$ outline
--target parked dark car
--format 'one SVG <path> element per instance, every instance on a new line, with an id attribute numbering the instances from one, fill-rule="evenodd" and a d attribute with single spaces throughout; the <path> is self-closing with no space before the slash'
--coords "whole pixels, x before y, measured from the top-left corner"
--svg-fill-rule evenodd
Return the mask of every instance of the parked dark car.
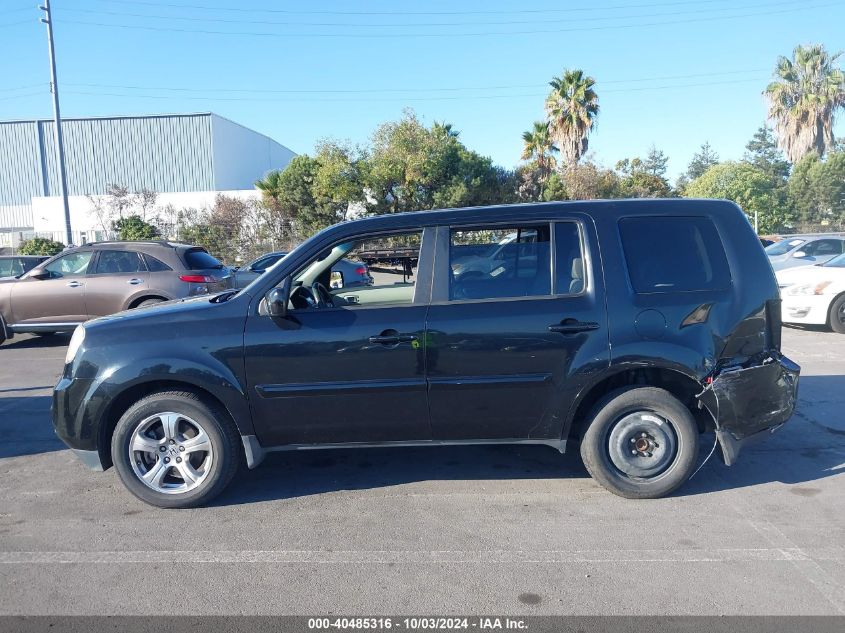
<path id="1" fill-rule="evenodd" d="M 93 242 L 82 247 L 69 249 L 39 264 L 19 277 L 0 280 L 0 343 L 20 332 L 44 334 L 73 331 L 80 323 L 92 318 L 175 299 L 218 292 L 232 287 L 230 271 L 202 248 L 160 241 L 140 242 Z"/>
<path id="2" fill-rule="evenodd" d="M 0 256 L 0 278 L 11 277 L 17 277 L 23 274 L 49 258 L 48 256 L 9 255 L 5 256 Z"/>
<path id="3" fill-rule="evenodd" d="M 75 329 L 63 373 L 54 391 L 53 415 L 56 432 L 88 466 L 100 470 L 114 465 L 127 488 L 142 500 L 161 507 L 189 507 L 208 502 L 231 482 L 241 462 L 255 468 L 269 451 L 358 446 L 393 446 L 483 443 L 544 444 L 561 451 L 578 446 L 589 473 L 608 490 L 630 499 L 666 496 L 684 483 L 696 467 L 700 434 L 714 429 L 725 463 L 733 464 L 744 444 L 768 436 L 789 418 L 795 406 L 799 367 L 780 354 L 780 301 L 774 273 L 739 207 L 723 200 L 641 200 L 536 204 L 396 214 L 343 223 L 317 234 L 245 289 L 97 319 Z M 330 290 L 330 271 L 335 262 L 378 240 L 419 249 L 418 266 L 395 283 Z M 456 273 L 452 263 L 515 234 L 533 235 L 531 240 L 505 243 L 498 265 L 482 275 Z"/>
<path id="4" fill-rule="evenodd" d="M 329 287 L 336 288 L 351 287 L 365 285 L 372 285 L 374 281 L 366 264 L 361 262 L 355 262 L 345 259 L 341 259 L 333 265 L 331 278 Z M 265 254 L 251 262 L 233 271 L 234 287 L 240 289 L 247 286 L 289 253 L 280 251 Z"/>

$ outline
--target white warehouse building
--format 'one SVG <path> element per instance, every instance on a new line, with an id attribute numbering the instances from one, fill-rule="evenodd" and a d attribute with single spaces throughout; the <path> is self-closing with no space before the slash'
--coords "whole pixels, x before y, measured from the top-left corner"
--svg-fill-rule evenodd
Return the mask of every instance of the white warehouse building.
<path id="1" fill-rule="evenodd" d="M 103 238 L 104 231 L 92 208 L 92 198 L 105 195 L 110 185 L 124 186 L 131 191 L 150 190 L 158 193 L 157 206 L 202 208 L 210 205 L 218 193 L 242 198 L 259 196 L 253 184 L 271 170 L 284 168 L 296 154 L 270 138 L 213 113 L 70 118 L 62 120 L 71 223 L 76 244 Z M 13 246 L 35 234 L 65 242 L 64 212 L 61 199 L 53 120 L 0 121 L 0 247 Z"/>

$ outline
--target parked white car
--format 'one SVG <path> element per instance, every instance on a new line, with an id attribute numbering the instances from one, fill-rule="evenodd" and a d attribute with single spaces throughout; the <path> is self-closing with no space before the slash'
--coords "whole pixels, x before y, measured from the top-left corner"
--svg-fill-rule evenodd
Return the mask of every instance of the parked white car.
<path id="1" fill-rule="evenodd" d="M 776 272 L 784 269 L 824 263 L 845 252 L 845 236 L 837 234 L 812 234 L 810 235 L 794 235 L 769 245 L 765 249 L 773 268 Z"/>
<path id="2" fill-rule="evenodd" d="M 785 269 L 775 273 L 781 290 L 782 306 L 782 321 L 787 323 L 827 325 L 836 332 L 845 334 L 845 253 L 822 264 Z"/>

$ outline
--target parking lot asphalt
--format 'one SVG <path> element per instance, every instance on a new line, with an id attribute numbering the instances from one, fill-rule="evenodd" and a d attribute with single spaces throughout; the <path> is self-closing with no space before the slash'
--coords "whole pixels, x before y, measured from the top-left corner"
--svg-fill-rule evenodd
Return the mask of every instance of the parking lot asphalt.
<path id="1" fill-rule="evenodd" d="M 767 442 L 746 450 L 737 466 L 726 468 L 715 457 L 671 499 L 632 502 L 614 496 L 589 479 L 576 453 L 562 456 L 547 447 L 493 447 L 343 450 L 270 455 L 259 469 L 242 473 L 213 507 L 178 511 L 159 510 L 141 503 L 124 490 L 114 470 L 99 474 L 86 470 L 53 435 L 49 413 L 51 389 L 61 370 L 67 337 L 18 337 L 0 347 L 0 614 L 607 614 L 845 614 L 845 337 L 820 330 L 784 329 L 784 352 L 802 365 L 798 414 Z"/>

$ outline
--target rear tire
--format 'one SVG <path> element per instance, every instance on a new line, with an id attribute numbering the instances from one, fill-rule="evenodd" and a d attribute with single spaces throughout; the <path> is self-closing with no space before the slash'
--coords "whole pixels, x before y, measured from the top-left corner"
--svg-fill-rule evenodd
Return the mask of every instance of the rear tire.
<path id="1" fill-rule="evenodd" d="M 165 302 L 163 299 L 153 298 L 149 298 L 151 299 L 146 299 L 137 304 L 134 308 L 140 308 L 154 305 Z"/>
<path id="2" fill-rule="evenodd" d="M 595 405 L 592 411 L 589 425 L 583 435 L 580 448 L 582 459 L 591 476 L 604 487 L 615 494 L 629 499 L 653 499 L 668 495 L 688 480 L 692 473 L 698 456 L 699 434 L 695 420 L 687 407 L 666 390 L 653 387 L 628 387 L 610 393 Z"/>
<path id="3" fill-rule="evenodd" d="M 845 334 L 845 294 L 843 294 L 832 303 L 829 312 L 829 324 L 832 330 L 837 333 Z"/>
<path id="4" fill-rule="evenodd" d="M 121 479 L 129 491 L 144 502 L 162 508 L 186 508 L 204 505 L 221 493 L 234 477 L 242 460 L 240 438 L 227 413 L 217 405 L 205 401 L 195 393 L 170 391 L 155 393 L 143 398 L 125 412 L 115 428 L 111 445 L 112 460 Z"/>

